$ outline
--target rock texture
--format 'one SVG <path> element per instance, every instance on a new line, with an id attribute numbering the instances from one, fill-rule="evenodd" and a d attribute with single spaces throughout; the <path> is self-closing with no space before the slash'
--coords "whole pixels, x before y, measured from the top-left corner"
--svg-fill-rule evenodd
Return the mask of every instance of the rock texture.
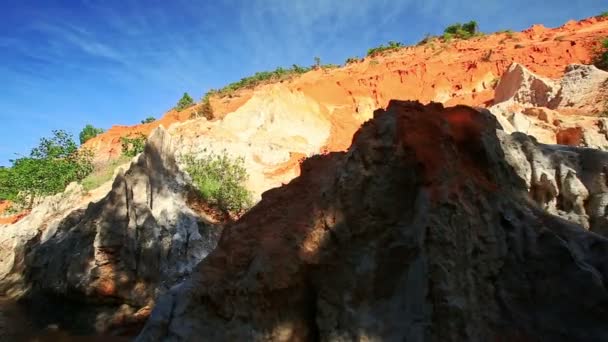
<path id="1" fill-rule="evenodd" d="M 565 73 L 560 80 L 551 80 L 533 73 L 523 66 L 514 62 L 509 69 L 502 76 L 497 86 L 495 93 L 494 103 L 500 103 L 509 101 L 529 107 L 542 107 L 584 115 L 598 114 L 605 109 L 605 102 L 608 98 L 606 87 L 608 83 L 608 72 L 599 69 L 592 65 L 573 64 L 566 67 Z"/>
<path id="2" fill-rule="evenodd" d="M 115 305 L 110 310 L 96 316 L 90 324 L 98 330 L 106 330 L 113 324 L 129 318 L 144 320 L 155 298 L 188 275 L 193 267 L 215 247 L 221 228 L 188 207 L 197 198 L 186 177 L 175 164 L 173 139 L 161 126 L 151 134 L 143 153 L 131 165 L 128 171 L 119 174 L 115 179 L 110 192 L 99 201 L 74 211 L 51 225 L 36 221 L 37 218 L 49 218 L 43 213 L 32 215 L 1 232 L 4 237 L 11 233 L 16 235 L 3 240 L 0 250 L 2 260 L 0 272 L 0 285 L 5 292 L 14 297 L 48 295 L 83 302 Z M 68 192 L 57 196 L 68 196 L 77 192 Z M 48 208 L 60 214 L 61 208 Z M 70 203 L 69 199 L 58 203 Z"/>
<path id="3" fill-rule="evenodd" d="M 417 103 L 392 101 L 386 111 L 381 110 L 358 131 L 348 152 L 312 157 L 302 164 L 302 174 L 284 187 L 266 192 L 261 202 L 237 222 L 225 229 L 217 248 L 199 264 L 192 277 L 160 299 L 138 341 L 174 341 L 206 339 L 216 341 L 348 341 L 355 340 L 420 341 L 578 340 L 593 341 L 608 340 L 608 292 L 605 286 L 608 275 L 608 240 L 555 216 L 549 215 L 528 200 L 526 184 L 506 161 L 501 143 L 496 134 L 497 123 L 492 116 L 463 106 L 444 109 L 438 104 L 423 106 Z M 562 177 L 572 206 L 581 206 L 577 197 L 585 195 L 580 186 L 567 172 Z"/>
<path id="4" fill-rule="evenodd" d="M 495 105 L 489 108 L 507 132 L 519 132 L 534 136 L 541 143 L 590 147 L 600 149 L 608 149 L 608 140 L 606 136 L 606 118 L 600 117 L 608 104 L 608 73 L 593 66 L 573 64 L 568 66 L 564 75 L 560 80 L 552 80 L 537 75 L 515 62 L 502 77 L 496 89 Z"/>
<path id="5" fill-rule="evenodd" d="M 519 133 L 508 135 L 498 130 L 497 134 L 501 141 L 506 159 L 521 178 L 525 180 L 530 196 L 534 200 L 545 210 L 600 234 L 608 236 L 608 213 L 606 209 L 608 205 L 608 153 L 594 149 L 540 144 L 532 137 Z"/>

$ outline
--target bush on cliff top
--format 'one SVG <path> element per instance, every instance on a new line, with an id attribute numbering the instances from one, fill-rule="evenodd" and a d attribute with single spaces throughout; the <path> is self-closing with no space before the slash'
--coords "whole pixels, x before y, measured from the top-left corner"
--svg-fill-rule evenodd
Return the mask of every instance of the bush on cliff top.
<path id="1" fill-rule="evenodd" d="M 104 130 L 100 128 L 96 128 L 93 126 L 89 124 L 87 124 L 80 133 L 79 136 L 80 143 L 83 144 L 87 141 L 104 132 Z"/>
<path id="2" fill-rule="evenodd" d="M 204 200 L 225 212 L 241 213 L 252 205 L 252 194 L 245 188 L 244 184 L 248 177 L 243 158 L 230 158 L 225 151 L 223 154 L 209 154 L 201 158 L 196 158 L 192 155 L 186 155 L 181 158 L 184 163 L 187 171 L 196 187 Z"/>
<path id="3" fill-rule="evenodd" d="M 175 110 L 180 111 L 190 107 L 194 105 L 194 101 L 187 92 L 185 93 L 184 93 L 181 99 L 180 99 L 175 107 Z"/>
<path id="4" fill-rule="evenodd" d="M 372 48 L 368 49 L 367 56 L 370 57 L 379 55 L 385 52 L 397 50 L 405 46 L 402 43 L 393 41 L 389 41 L 386 45 L 382 44 L 379 46 Z"/>
<path id="5" fill-rule="evenodd" d="M 305 73 L 311 70 L 311 67 L 302 67 L 295 64 L 290 68 L 284 68 L 280 67 L 272 71 L 257 72 L 252 76 L 243 78 L 239 81 L 231 83 L 219 90 L 211 89 L 208 94 L 211 95 L 215 95 L 226 96 L 237 90 L 244 88 L 252 88 L 266 81 L 279 81 L 287 79 L 299 74 Z"/>
<path id="6" fill-rule="evenodd" d="M 479 35 L 479 27 L 476 21 L 473 20 L 463 24 L 458 23 L 451 25 L 444 29 L 444 33 L 443 37 L 447 42 L 453 38 L 462 39 L 468 39 L 473 37 Z"/>
<path id="7" fill-rule="evenodd" d="M 0 199 L 15 201 L 21 207 L 31 207 L 35 200 L 42 196 L 51 195 L 63 191 L 68 184 L 74 181 L 80 181 L 93 171 L 92 160 L 92 153 L 84 149 L 79 149 L 72 136 L 63 130 L 53 131 L 53 136 L 49 138 L 42 138 L 38 146 L 31 151 L 29 156 L 12 160 L 12 167 L 0 169 Z"/>

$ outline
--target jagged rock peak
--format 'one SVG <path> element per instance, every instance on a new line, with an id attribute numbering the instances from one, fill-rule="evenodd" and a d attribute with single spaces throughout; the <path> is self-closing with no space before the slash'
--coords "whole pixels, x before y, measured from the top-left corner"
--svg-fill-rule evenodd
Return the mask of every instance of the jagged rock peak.
<path id="1" fill-rule="evenodd" d="M 608 314 L 607 268 L 608 240 L 542 211 L 527 198 L 526 184 L 506 161 L 496 130 L 496 121 L 490 114 L 462 106 L 447 109 L 437 104 L 392 101 L 386 111 L 380 110 L 358 131 L 348 152 L 312 157 L 302 164 L 302 174 L 286 186 L 266 192 L 261 202 L 234 224 L 225 229 L 217 248 L 203 260 L 185 283 L 161 298 L 138 341 L 174 340 L 253 340 L 286 341 L 326 340 L 472 341 L 513 340 L 607 340 Z"/>

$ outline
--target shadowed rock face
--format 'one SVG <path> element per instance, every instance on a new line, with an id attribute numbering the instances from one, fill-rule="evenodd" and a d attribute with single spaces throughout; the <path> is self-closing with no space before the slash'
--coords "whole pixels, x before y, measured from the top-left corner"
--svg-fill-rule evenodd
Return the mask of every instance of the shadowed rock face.
<path id="1" fill-rule="evenodd" d="M 187 199 L 193 192 L 185 178 L 176 165 L 173 155 L 174 149 L 171 137 L 164 129 L 158 128 L 151 135 L 143 153 L 131 166 L 128 171 L 117 176 L 109 193 L 99 202 L 90 204 L 87 208 L 72 212 L 51 230 L 43 225 L 39 227 L 22 227 L 39 232 L 34 236 L 28 235 L 21 240 L 15 239 L 14 244 L 18 247 L 12 269 L 2 279 L 0 285 L 9 294 L 34 298 L 34 306 L 45 295 L 68 299 L 76 304 L 84 302 L 99 305 L 93 310 L 101 310 L 98 314 L 91 314 L 90 330 L 103 331 L 115 324 L 121 325 L 126 320 L 144 320 L 155 298 L 188 275 L 193 267 L 214 248 L 219 238 L 220 228 L 206 221 L 187 206 Z"/>
<path id="2" fill-rule="evenodd" d="M 329 340 L 437 341 L 558 340 L 598 341 L 608 339 L 608 293 L 605 286 L 608 274 L 608 240 L 545 212 L 528 200 L 526 184 L 507 163 L 496 132 L 497 124 L 492 115 L 463 106 L 443 109 L 442 105 L 392 101 L 386 111 L 381 110 L 358 131 L 348 152 L 314 157 L 302 163 L 302 175 L 283 187 L 266 192 L 261 202 L 234 224 L 224 230 L 217 248 L 201 262 L 189 279 L 160 299 L 138 341 L 207 339 L 215 341 L 264 340 L 288 341 Z"/>

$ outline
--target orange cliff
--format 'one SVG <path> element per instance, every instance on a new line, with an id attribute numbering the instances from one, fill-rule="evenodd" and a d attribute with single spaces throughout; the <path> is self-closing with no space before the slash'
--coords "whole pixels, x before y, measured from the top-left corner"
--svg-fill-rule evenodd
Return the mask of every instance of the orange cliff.
<path id="1" fill-rule="evenodd" d="M 566 66 L 573 63 L 590 63 L 594 51 L 599 45 L 600 39 L 608 35 L 608 19 L 590 18 L 578 22 L 572 21 L 558 28 L 550 29 L 536 25 L 522 32 L 491 34 L 467 40 L 456 40 L 448 43 L 437 40 L 421 45 L 405 47 L 397 51 L 378 56 L 368 57 L 361 61 L 340 68 L 315 70 L 281 83 L 292 92 L 298 92 L 317 102 L 323 115 L 332 123 L 331 132 L 323 151 L 343 150 L 350 145 L 352 135 L 369 114 L 373 109 L 387 106 L 389 99 L 418 100 L 424 103 L 433 101 L 451 105 L 462 104 L 485 107 L 492 104 L 495 83 L 514 61 L 542 76 L 556 78 L 562 75 Z M 85 144 L 95 152 L 97 160 L 108 160 L 120 155 L 120 136 L 138 133 L 146 134 L 159 125 L 167 127 L 175 123 L 188 120 L 195 107 L 181 112 L 170 111 L 161 119 L 149 124 L 130 126 L 116 126 Z M 252 89 L 242 89 L 226 97 L 212 96 L 210 100 L 215 117 L 220 119 L 240 108 L 256 94 L 273 85 L 265 84 Z M 210 130 L 203 129 L 200 134 L 213 134 Z"/>

